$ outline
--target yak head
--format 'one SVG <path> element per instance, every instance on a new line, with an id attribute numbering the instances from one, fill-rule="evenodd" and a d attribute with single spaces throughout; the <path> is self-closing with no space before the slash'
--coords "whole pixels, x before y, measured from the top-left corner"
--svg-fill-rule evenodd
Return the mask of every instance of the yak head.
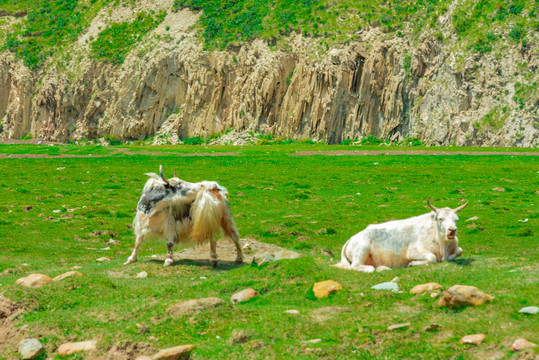
<path id="1" fill-rule="evenodd" d="M 438 233 L 442 235 L 446 241 L 454 241 L 456 237 L 457 233 L 457 226 L 456 224 L 459 218 L 457 214 L 458 212 L 467 206 L 467 202 L 464 204 L 454 209 L 448 207 L 442 208 L 437 208 L 430 204 L 430 197 L 427 201 L 427 205 L 433 210 L 436 223 L 438 231 Z"/>

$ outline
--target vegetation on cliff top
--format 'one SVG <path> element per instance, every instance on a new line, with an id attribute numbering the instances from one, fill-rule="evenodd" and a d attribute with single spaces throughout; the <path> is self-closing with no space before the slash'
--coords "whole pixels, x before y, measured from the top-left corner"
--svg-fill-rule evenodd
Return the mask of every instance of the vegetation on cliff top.
<path id="1" fill-rule="evenodd" d="M 452 32 L 471 49 L 480 53 L 489 52 L 501 38 L 527 46 L 530 34 L 539 30 L 539 1 L 512 0 L 508 1 L 493 0 L 465 1 L 457 4 L 450 15 L 448 2 L 440 0 L 400 1 L 347 0 L 336 2 L 328 0 L 303 0 L 296 2 L 288 0 L 225 0 L 175 0 L 172 11 L 186 7 L 202 12 L 200 23 L 206 48 L 222 48 L 256 38 L 261 38 L 274 42 L 294 32 L 320 39 L 320 44 L 328 48 L 330 44 L 350 41 L 360 29 L 379 26 L 383 31 L 401 36 L 408 34 L 418 35 L 426 29 L 439 27 L 441 22 L 452 21 Z M 103 0 L 0 0 L 0 46 L 12 52 L 31 69 L 38 69 L 55 53 L 64 49 L 78 39 L 101 9 L 106 8 L 112 13 L 117 6 L 132 6 L 134 2 Z M 160 23 L 166 13 L 153 16 L 141 14 L 132 22 L 110 23 L 97 37 L 91 46 L 93 57 L 121 64 L 126 54 L 141 37 Z M 2 16 L 13 15 L 20 12 L 28 14 L 5 33 L 2 25 Z M 442 32 L 436 34 L 436 38 L 443 39 Z"/>

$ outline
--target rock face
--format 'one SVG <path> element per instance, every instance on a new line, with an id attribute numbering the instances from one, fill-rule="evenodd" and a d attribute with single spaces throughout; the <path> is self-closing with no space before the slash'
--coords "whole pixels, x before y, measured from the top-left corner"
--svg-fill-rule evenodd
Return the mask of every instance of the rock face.
<path id="1" fill-rule="evenodd" d="M 16 281 L 16 283 L 24 286 L 29 287 L 37 288 L 42 287 L 52 282 L 53 281 L 49 276 L 42 274 L 31 274 L 26 277 L 21 278 Z"/>
<path id="2" fill-rule="evenodd" d="M 184 137 L 205 136 L 231 128 L 238 130 L 257 130 L 280 137 L 297 139 L 308 138 L 336 143 L 346 139 L 370 135 L 397 140 L 412 136 L 432 144 L 533 146 L 539 138 L 539 129 L 534 126 L 535 100 L 531 100 L 522 107 L 513 99 L 516 83 L 524 71 L 534 71 L 539 65 L 539 58 L 532 56 L 532 46 L 524 47 L 510 46 L 501 59 L 468 56 L 466 52 L 456 53 L 450 42 L 424 35 L 414 44 L 410 39 L 386 36 L 379 28 L 368 29 L 348 43 L 322 53 L 316 50 L 318 40 L 296 35 L 288 39 L 286 48 L 272 49 L 265 41 L 257 40 L 226 51 L 205 51 L 192 26 L 199 16 L 186 9 L 176 12 L 170 10 L 171 1 L 154 3 L 155 10 L 168 10 L 165 20 L 131 51 L 121 67 L 90 59 L 86 32 L 71 49 L 64 71 L 50 63 L 45 70 L 32 72 L 6 52 L 0 54 L 0 113 L 3 117 L 1 136 L 18 138 L 29 133 L 43 139 L 64 141 L 113 135 L 121 139 L 136 139 L 156 135 L 173 143 Z M 107 9 L 103 9 L 90 26 L 93 36 L 97 36 L 99 24 L 106 23 Z M 493 125 L 481 120 L 488 117 L 499 120 Z M 174 24 L 174 31 L 164 31 L 165 24 Z M 526 70 L 519 69 L 518 64 L 525 64 Z"/>
<path id="3" fill-rule="evenodd" d="M 227 305 L 225 301 L 219 298 L 213 297 L 208 297 L 210 298 L 205 298 L 193 300 L 183 301 L 171 306 L 167 308 L 167 312 L 173 316 L 191 315 L 200 313 L 207 309 L 215 308 L 216 307 Z"/>
<path id="4" fill-rule="evenodd" d="M 441 297 L 437 305 L 444 306 L 454 308 L 458 308 L 466 306 L 478 306 L 491 301 L 495 298 L 490 295 L 484 293 L 475 287 L 471 286 L 458 285 L 454 285 L 454 286 L 445 291 L 442 298 Z"/>

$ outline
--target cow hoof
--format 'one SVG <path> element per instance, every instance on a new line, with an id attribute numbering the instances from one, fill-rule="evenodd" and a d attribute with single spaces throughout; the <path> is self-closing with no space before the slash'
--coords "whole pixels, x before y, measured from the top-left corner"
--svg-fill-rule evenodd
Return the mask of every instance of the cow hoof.
<path id="1" fill-rule="evenodd" d="M 127 265 L 131 263 L 133 263 L 137 261 L 137 259 L 133 259 L 129 258 L 128 259 L 123 265 Z"/>
<path id="2" fill-rule="evenodd" d="M 165 267 L 170 266 L 173 264 L 173 259 L 167 258 L 164 263 L 164 265 Z"/>
<path id="3" fill-rule="evenodd" d="M 216 268 L 217 264 L 217 260 L 212 260 L 210 261 L 211 265 L 212 268 Z"/>

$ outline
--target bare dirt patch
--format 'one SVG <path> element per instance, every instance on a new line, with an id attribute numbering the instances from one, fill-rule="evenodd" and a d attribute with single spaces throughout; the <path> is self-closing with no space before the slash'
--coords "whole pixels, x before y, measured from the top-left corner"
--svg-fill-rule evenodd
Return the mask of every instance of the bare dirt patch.
<path id="1" fill-rule="evenodd" d="M 218 268 L 223 268 L 241 266 L 252 263 L 254 257 L 263 253 L 279 251 L 284 249 L 278 246 L 257 241 L 250 239 L 239 239 L 243 249 L 244 257 L 243 264 L 235 264 L 236 254 L 236 250 L 233 242 L 227 239 L 222 239 L 217 242 Z M 194 264 L 210 266 L 210 252 L 209 243 L 184 249 L 174 253 L 174 265 L 189 264 Z M 154 255 L 153 259 L 164 261 L 166 254 L 166 249 L 163 244 L 163 255 Z"/>
<path id="2" fill-rule="evenodd" d="M 0 353 L 6 350 L 11 349 L 13 350 L 20 339 L 19 329 L 14 327 L 14 321 L 15 317 L 19 315 L 23 311 L 18 304 L 5 297 L 2 295 L 0 295 Z"/>
<path id="3" fill-rule="evenodd" d="M 386 151 L 381 150 L 367 151 L 348 150 L 344 151 L 299 151 L 288 155 L 293 156 L 311 156 L 315 155 L 334 156 L 357 156 L 380 155 L 432 155 L 437 156 L 444 155 L 442 156 L 461 155 L 503 155 L 526 156 L 539 156 L 539 152 L 488 152 L 454 151 L 434 151 L 420 150 L 400 151 L 402 150 Z"/>
<path id="4" fill-rule="evenodd" d="M 6 144 L 10 145 L 11 144 L 31 144 L 40 145 L 38 144 L 45 145 L 57 144 L 59 145 L 63 143 L 49 141 L 40 139 L 34 139 L 22 140 L 6 138 L 0 138 L 0 144 Z"/>

